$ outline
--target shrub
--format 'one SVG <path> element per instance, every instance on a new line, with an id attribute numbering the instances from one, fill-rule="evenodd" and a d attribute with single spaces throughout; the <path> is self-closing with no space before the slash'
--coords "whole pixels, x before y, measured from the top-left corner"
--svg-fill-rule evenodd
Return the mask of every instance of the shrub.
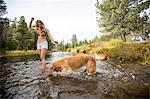
<path id="1" fill-rule="evenodd" d="M 122 45 L 123 42 L 121 40 L 117 39 L 110 39 L 108 43 L 112 46 L 118 46 Z"/>
<path id="2" fill-rule="evenodd" d="M 127 43 L 129 44 L 125 43 L 122 43 L 122 46 L 117 46 L 114 48 L 109 50 L 109 54 L 112 59 L 118 59 L 123 61 L 127 61 L 138 62 L 144 64 L 150 64 L 149 59 L 150 61 L 150 44 L 146 44 L 134 43 Z"/>

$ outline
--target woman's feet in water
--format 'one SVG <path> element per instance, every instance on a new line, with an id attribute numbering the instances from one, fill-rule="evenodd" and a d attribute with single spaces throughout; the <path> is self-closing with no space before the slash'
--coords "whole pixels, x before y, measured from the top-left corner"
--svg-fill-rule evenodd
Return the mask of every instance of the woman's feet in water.
<path id="1" fill-rule="evenodd" d="M 46 78 L 45 69 L 41 69 L 40 72 L 40 79 L 39 77 L 40 81 L 40 82 L 44 82 Z"/>
<path id="2" fill-rule="evenodd" d="M 40 63 L 40 81 L 43 82 L 44 82 L 46 78 L 45 79 L 46 75 L 45 72 L 46 64 L 45 60 L 42 60 Z"/>
<path id="3" fill-rule="evenodd" d="M 41 70 L 45 69 L 46 65 L 46 61 L 45 60 L 41 60 L 40 64 L 40 68 Z"/>

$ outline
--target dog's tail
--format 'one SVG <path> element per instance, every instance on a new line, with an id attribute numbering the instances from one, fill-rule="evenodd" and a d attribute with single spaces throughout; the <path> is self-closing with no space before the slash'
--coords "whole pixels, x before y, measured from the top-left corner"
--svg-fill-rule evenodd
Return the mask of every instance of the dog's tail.
<path id="1" fill-rule="evenodd" d="M 99 55 L 96 53 L 94 53 L 94 56 L 96 60 L 104 60 L 104 61 L 109 59 L 109 58 L 108 54 L 104 53 L 106 54 Z"/>

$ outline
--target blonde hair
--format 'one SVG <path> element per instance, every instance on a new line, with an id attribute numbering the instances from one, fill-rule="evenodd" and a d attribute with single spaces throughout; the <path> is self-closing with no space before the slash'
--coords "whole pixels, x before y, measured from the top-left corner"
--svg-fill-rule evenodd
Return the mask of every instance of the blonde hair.
<path id="1" fill-rule="evenodd" d="M 36 28 L 41 26 L 38 25 L 38 23 L 42 23 L 40 24 L 44 27 L 43 28 L 45 27 L 44 23 L 40 20 L 37 20 L 36 23 Z"/>

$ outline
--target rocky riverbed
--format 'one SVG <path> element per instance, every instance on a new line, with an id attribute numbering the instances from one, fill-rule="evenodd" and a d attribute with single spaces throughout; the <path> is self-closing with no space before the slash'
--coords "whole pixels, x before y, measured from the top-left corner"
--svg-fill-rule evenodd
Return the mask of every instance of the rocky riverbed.
<path id="1" fill-rule="evenodd" d="M 96 61 L 97 69 L 97 74 L 92 77 L 87 76 L 85 72 L 85 67 L 84 67 L 77 71 L 69 73 L 66 73 L 63 77 L 62 75 L 61 77 L 59 72 L 55 72 L 50 76 L 47 75 L 47 69 L 43 75 L 44 75 L 45 79 L 40 79 L 41 77 L 41 73 L 39 63 L 40 63 L 39 59 L 37 55 L 31 55 L 27 56 L 9 57 L 4 57 L 0 58 L 0 98 L 3 99 L 149 99 L 149 82 L 150 70 L 150 66 L 144 66 L 137 64 L 133 63 L 121 64 L 113 63 L 109 61 Z M 53 53 L 49 53 L 47 58 L 46 60 L 49 64 L 58 59 L 73 55 L 72 53 L 64 52 L 55 52 Z"/>

